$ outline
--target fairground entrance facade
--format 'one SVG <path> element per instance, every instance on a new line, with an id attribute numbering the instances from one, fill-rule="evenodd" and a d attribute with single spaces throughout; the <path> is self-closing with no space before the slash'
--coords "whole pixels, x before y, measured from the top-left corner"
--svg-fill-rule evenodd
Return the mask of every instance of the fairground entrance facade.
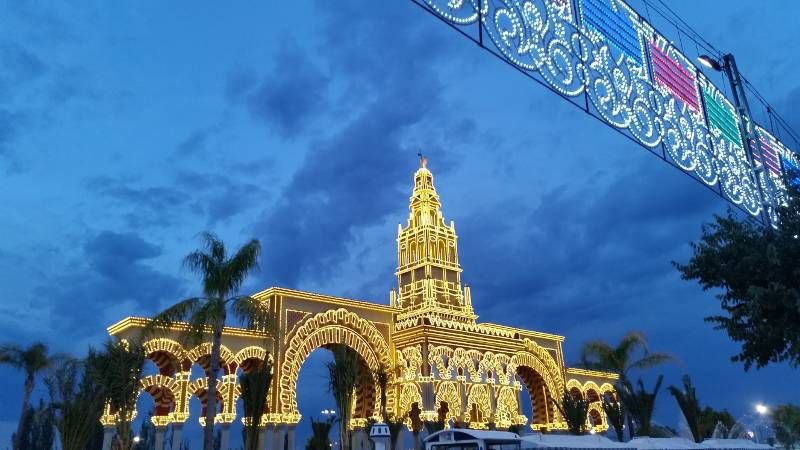
<path id="1" fill-rule="evenodd" d="M 380 389 L 370 375 L 381 365 L 389 369 L 391 378 L 387 393 L 388 414 L 401 417 L 419 413 L 421 420 L 444 420 L 449 424 L 481 429 L 526 425 L 535 430 L 563 430 L 567 426 L 555 405 L 567 391 L 590 400 L 590 425 L 596 432 L 608 429 L 601 401 L 606 392 L 613 395 L 614 374 L 565 367 L 561 336 L 477 321 L 468 286 L 462 286 L 455 225 L 445 222 L 431 173 L 423 162 L 415 173 L 408 223 L 397 228 L 397 289 L 392 289 L 388 305 L 274 287 L 255 294 L 280 321 L 275 336 L 266 336 L 238 328 L 226 328 L 223 335 L 216 421 L 221 429 L 223 448 L 227 448 L 230 424 L 238 420 L 236 404 L 241 394 L 237 373 L 248 372 L 256 360 L 272 360 L 274 375 L 263 423 L 265 430 L 264 448 L 279 449 L 286 438 L 289 450 L 295 450 L 295 427 L 302 417 L 297 405 L 297 380 L 303 361 L 316 349 L 345 344 L 361 356 L 361 369 L 350 426 L 354 429 L 354 449 L 360 449 L 368 419 L 380 417 Z M 203 421 L 204 411 L 190 416 L 189 399 L 197 397 L 205 409 L 207 378 L 199 376 L 192 380 L 191 369 L 195 364 L 208 371 L 211 343 L 185 349 L 178 333 L 145 342 L 146 355 L 158 368 L 158 374 L 146 376 L 141 383 L 141 393 L 151 395 L 156 406 L 151 419 L 157 430 L 156 450 L 162 450 L 165 430 L 171 425 L 173 448 L 180 448 L 182 424 L 191 419 Z M 130 317 L 111 326 L 108 333 L 119 338 L 135 338 L 147 319 Z M 526 391 L 533 409 L 530 418 L 522 413 L 522 391 Z M 112 413 L 102 419 L 110 427 L 115 421 Z"/>

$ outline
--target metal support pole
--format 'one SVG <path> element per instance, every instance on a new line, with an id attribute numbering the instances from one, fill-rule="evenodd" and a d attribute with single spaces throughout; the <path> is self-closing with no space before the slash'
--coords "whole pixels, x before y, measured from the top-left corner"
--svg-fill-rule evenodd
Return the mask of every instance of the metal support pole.
<path id="1" fill-rule="evenodd" d="M 758 192 L 762 208 L 764 205 L 764 196 L 761 190 L 760 176 L 765 169 L 765 162 L 755 131 L 755 127 L 741 76 L 738 70 L 734 56 L 730 52 L 722 57 L 722 67 L 729 80 L 735 107 L 739 116 L 740 128 L 740 133 L 743 139 L 743 146 L 750 162 L 754 168 L 755 183 Z M 760 162 L 760 167 L 754 167 L 752 155 L 753 151 L 757 154 Z M 765 223 L 770 223 L 766 213 L 762 213 Z M 750 148 L 752 143 L 754 148 Z M 766 207 L 761 209 L 765 211 Z"/>

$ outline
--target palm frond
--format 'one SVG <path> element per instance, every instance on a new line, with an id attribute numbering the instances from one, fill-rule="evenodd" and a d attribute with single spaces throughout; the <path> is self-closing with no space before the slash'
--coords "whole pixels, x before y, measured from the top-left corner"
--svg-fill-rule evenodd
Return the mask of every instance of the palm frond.
<path id="1" fill-rule="evenodd" d="M 201 305 L 203 299 L 199 298 L 190 298 L 181 301 L 159 313 L 148 321 L 141 331 L 140 336 L 140 340 L 145 341 L 159 332 L 165 332 L 174 327 L 177 323 L 188 321 L 196 312 Z"/>
<path id="2" fill-rule="evenodd" d="M 701 411 L 695 388 L 693 386 L 690 378 L 687 374 L 682 377 L 683 390 L 673 386 L 669 386 L 668 390 L 675 399 L 687 422 L 695 442 L 699 443 L 703 441 L 704 436 L 700 428 Z"/>
<path id="3" fill-rule="evenodd" d="M 267 402 L 267 396 L 273 375 L 272 366 L 269 361 L 261 362 L 247 373 L 243 373 L 240 377 L 240 384 L 242 391 L 242 396 L 244 403 L 244 416 L 249 418 L 249 423 L 245 423 L 245 448 L 248 450 L 255 450 L 257 446 L 261 419 L 264 413 Z"/>
<path id="4" fill-rule="evenodd" d="M 13 344 L 7 344 L 0 346 L 0 364 L 8 364 L 16 367 L 20 367 L 21 357 L 23 351 L 19 345 Z"/>
<path id="5" fill-rule="evenodd" d="M 601 340 L 592 340 L 584 344 L 581 349 L 580 364 L 586 368 L 593 369 L 609 370 L 612 369 L 611 364 L 613 349 L 605 342 Z"/>
<path id="6" fill-rule="evenodd" d="M 649 351 L 647 342 L 642 332 L 632 331 L 624 335 L 617 347 L 617 349 L 620 353 L 624 353 L 629 355 L 633 353 L 637 347 L 642 349 L 646 355 Z"/>
<path id="7" fill-rule="evenodd" d="M 233 293 L 238 292 L 248 273 L 257 268 L 258 257 L 260 253 L 261 247 L 258 240 L 254 239 L 243 245 L 231 259 L 224 264 L 225 270 L 225 280 L 227 281 L 226 292 Z"/>
<path id="8" fill-rule="evenodd" d="M 217 297 L 211 299 L 207 299 L 196 309 L 187 322 L 188 328 L 184 334 L 185 341 L 192 346 L 198 344 L 203 341 L 204 336 L 212 330 L 224 327 L 226 315 L 225 302 Z"/>
<path id="9" fill-rule="evenodd" d="M 219 275 L 218 264 L 206 253 L 199 250 L 190 253 L 183 259 L 183 266 L 192 272 L 201 276 L 203 280 L 204 292 L 205 296 L 212 296 L 213 292 L 208 292 L 206 288 L 208 286 L 215 285 L 214 281 Z"/>
<path id="10" fill-rule="evenodd" d="M 275 318 L 271 311 L 260 301 L 247 295 L 235 297 L 231 300 L 231 310 L 235 318 L 249 329 L 266 334 L 274 335 L 276 328 Z"/>
<path id="11" fill-rule="evenodd" d="M 675 357 L 668 353 L 664 352 L 655 352 L 653 353 L 649 353 L 638 360 L 634 362 L 629 365 L 629 369 L 645 369 L 650 368 L 666 363 L 675 361 Z"/>

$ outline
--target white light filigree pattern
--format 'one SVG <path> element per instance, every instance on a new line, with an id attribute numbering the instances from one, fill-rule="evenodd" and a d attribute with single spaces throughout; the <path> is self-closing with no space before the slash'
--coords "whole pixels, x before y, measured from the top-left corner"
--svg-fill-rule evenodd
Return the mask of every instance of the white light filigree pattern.
<path id="1" fill-rule="evenodd" d="M 460 27 L 479 27 L 478 31 L 489 38 L 485 47 L 519 69 L 535 75 L 555 91 L 565 97 L 587 96 L 591 107 L 586 110 L 614 127 L 623 130 L 644 146 L 655 150 L 659 145 L 674 164 L 709 186 L 719 185 L 723 196 L 755 216 L 765 211 L 771 222 L 775 222 L 774 208 L 782 202 L 784 186 L 780 174 L 756 169 L 742 143 L 738 114 L 726 98 L 688 59 L 622 0 L 576 0 L 577 12 L 569 0 L 423 0 L 429 10 L 450 24 Z M 791 153 L 774 137 L 768 136 L 776 150 Z M 705 108 L 709 98 L 714 102 L 713 112 Z M 758 128 L 759 136 L 764 136 L 764 130 Z"/>

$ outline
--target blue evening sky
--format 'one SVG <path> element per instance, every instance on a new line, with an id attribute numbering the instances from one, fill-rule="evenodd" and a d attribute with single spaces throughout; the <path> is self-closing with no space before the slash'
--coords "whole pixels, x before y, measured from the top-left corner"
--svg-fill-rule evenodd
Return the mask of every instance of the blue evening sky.
<path id="1" fill-rule="evenodd" d="M 576 361 L 580 344 L 593 337 L 615 342 L 629 330 L 643 330 L 653 349 L 672 352 L 681 362 L 645 374 L 665 373 L 665 385 L 678 384 L 683 373 L 692 375 L 702 402 L 743 416 L 756 403 L 800 402 L 796 371 L 783 363 L 747 372 L 729 360 L 738 347 L 702 319 L 719 311 L 717 300 L 694 285 L 680 280 L 670 261 L 685 261 L 702 223 L 726 206 L 707 189 L 485 53 L 409 1 L 361 2 L 42 2 L 11 0 L 0 2 L 0 206 L 0 342 L 47 342 L 53 350 L 79 354 L 103 341 L 106 327 L 124 316 L 150 314 L 200 290 L 198 281 L 179 267 L 181 258 L 197 246 L 196 233 L 213 229 L 232 247 L 255 236 L 264 245 L 260 271 L 248 280 L 247 292 L 277 285 L 387 303 L 396 263 L 396 226 L 405 222 L 417 151 L 427 153 L 447 219 L 455 220 L 464 272 L 479 319 L 565 335 L 567 360 Z M 735 52 L 740 69 L 796 128 L 800 128 L 800 86 L 793 72 L 800 62 L 796 19 L 800 5 L 792 1 L 674 1 L 669 4 L 719 49 Z M 300 408 L 307 416 L 334 405 L 322 379 L 324 355 L 315 355 L 302 371 Z M 0 399 L 0 444 L 5 445 L 16 420 L 22 388 L 22 374 L 0 367 L 6 386 Z M 662 392 L 655 418 L 674 427 L 680 416 L 672 398 Z M 304 445 L 308 424 L 303 420 L 297 445 Z"/>

